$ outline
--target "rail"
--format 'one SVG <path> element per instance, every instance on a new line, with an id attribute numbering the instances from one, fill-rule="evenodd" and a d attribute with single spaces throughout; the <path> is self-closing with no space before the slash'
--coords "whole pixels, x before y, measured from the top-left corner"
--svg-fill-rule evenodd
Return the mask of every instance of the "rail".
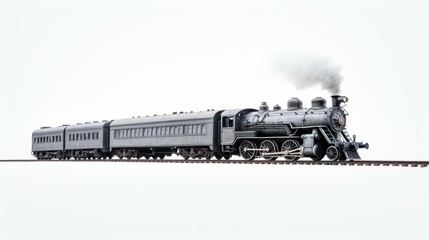
<path id="1" fill-rule="evenodd" d="M 372 161 L 368 160 L 350 161 L 313 161 L 309 160 L 293 161 L 279 160 L 275 161 L 263 160 L 203 160 L 195 159 L 197 160 L 171 159 L 166 159 L 162 160 L 158 159 L 148 159 L 150 160 L 142 159 L 112 159 L 100 160 L 96 159 L 92 160 L 48 160 L 26 159 L 20 159 L 16 160 L 0 160 L 0 163 L 5 162 L 11 163 L 16 162 L 76 162 L 74 163 L 83 162 L 121 162 L 144 163 L 183 163 L 206 164 L 258 164 L 281 165 L 326 165 L 333 166 L 331 165 L 340 166 L 389 166 L 412 167 L 429 167 L 429 161 Z"/>

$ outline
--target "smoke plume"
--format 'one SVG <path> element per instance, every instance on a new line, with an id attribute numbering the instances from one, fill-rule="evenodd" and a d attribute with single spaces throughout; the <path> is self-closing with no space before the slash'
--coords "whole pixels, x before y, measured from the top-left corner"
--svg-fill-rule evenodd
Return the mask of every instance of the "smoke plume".
<path id="1" fill-rule="evenodd" d="M 332 61 L 328 58 L 320 56 L 308 56 L 302 57 L 287 58 L 283 57 L 275 60 L 276 69 L 285 74 L 285 79 L 293 84 L 298 89 L 303 89 L 317 85 L 320 85 L 323 90 L 328 90 L 332 94 L 339 94 L 341 91 L 341 84 L 343 80 L 341 73 L 341 67 L 332 63 Z"/>

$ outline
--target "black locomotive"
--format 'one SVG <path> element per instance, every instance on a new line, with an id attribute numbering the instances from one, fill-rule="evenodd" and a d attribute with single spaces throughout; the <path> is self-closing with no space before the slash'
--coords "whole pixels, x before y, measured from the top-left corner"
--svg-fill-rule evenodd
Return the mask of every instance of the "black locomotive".
<path id="1" fill-rule="evenodd" d="M 331 160 L 360 159 L 357 149 L 369 147 L 368 143 L 356 142 L 355 136 L 351 137 L 346 130 L 346 117 L 347 113 L 341 104 L 349 101 L 347 97 L 335 95 L 332 98 L 332 107 L 326 107 L 326 99 L 318 97 L 313 99 L 311 108 L 303 108 L 302 101 L 297 98 L 293 98 L 288 101 L 286 110 L 282 110 L 277 104 L 271 111 L 264 101 L 258 110 L 254 109 L 211 110 L 201 112 L 179 113 L 158 116 L 129 118 L 112 121 L 107 121 L 78 124 L 72 126 L 66 125 L 54 128 L 44 127 L 33 132 L 32 154 L 39 159 L 50 159 L 54 158 L 63 159 L 103 159 L 115 157 L 122 158 L 162 158 L 176 154 L 184 158 L 227 159 L 234 155 L 240 156 L 246 160 L 251 160 L 261 157 L 267 160 L 275 160 L 279 157 L 283 157 L 287 160 L 297 160 L 302 157 L 308 157 L 314 160 L 320 160 L 326 157 Z"/>

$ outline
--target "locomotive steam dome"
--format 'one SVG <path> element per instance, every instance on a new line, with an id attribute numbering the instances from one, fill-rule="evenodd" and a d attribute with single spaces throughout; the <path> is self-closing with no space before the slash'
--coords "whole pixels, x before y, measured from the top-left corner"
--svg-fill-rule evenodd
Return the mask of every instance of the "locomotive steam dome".
<path id="1" fill-rule="evenodd" d="M 297 98 L 290 98 L 292 99 L 288 100 L 287 105 L 287 110 L 289 111 L 293 110 L 302 109 L 303 104 L 301 100 Z"/>
<path id="2" fill-rule="evenodd" d="M 321 97 L 317 97 L 313 99 L 312 100 L 312 109 L 317 109 L 326 108 L 326 99 L 325 99 Z"/>

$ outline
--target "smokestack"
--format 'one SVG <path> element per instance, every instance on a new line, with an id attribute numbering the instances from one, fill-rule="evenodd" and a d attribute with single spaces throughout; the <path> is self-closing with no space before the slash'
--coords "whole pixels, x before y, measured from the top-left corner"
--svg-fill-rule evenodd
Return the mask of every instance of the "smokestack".
<path id="1" fill-rule="evenodd" d="M 348 102 L 348 98 L 346 96 L 334 95 L 333 95 L 331 96 L 332 100 L 332 107 L 340 107 L 341 102 L 342 103 L 344 103 Z"/>

